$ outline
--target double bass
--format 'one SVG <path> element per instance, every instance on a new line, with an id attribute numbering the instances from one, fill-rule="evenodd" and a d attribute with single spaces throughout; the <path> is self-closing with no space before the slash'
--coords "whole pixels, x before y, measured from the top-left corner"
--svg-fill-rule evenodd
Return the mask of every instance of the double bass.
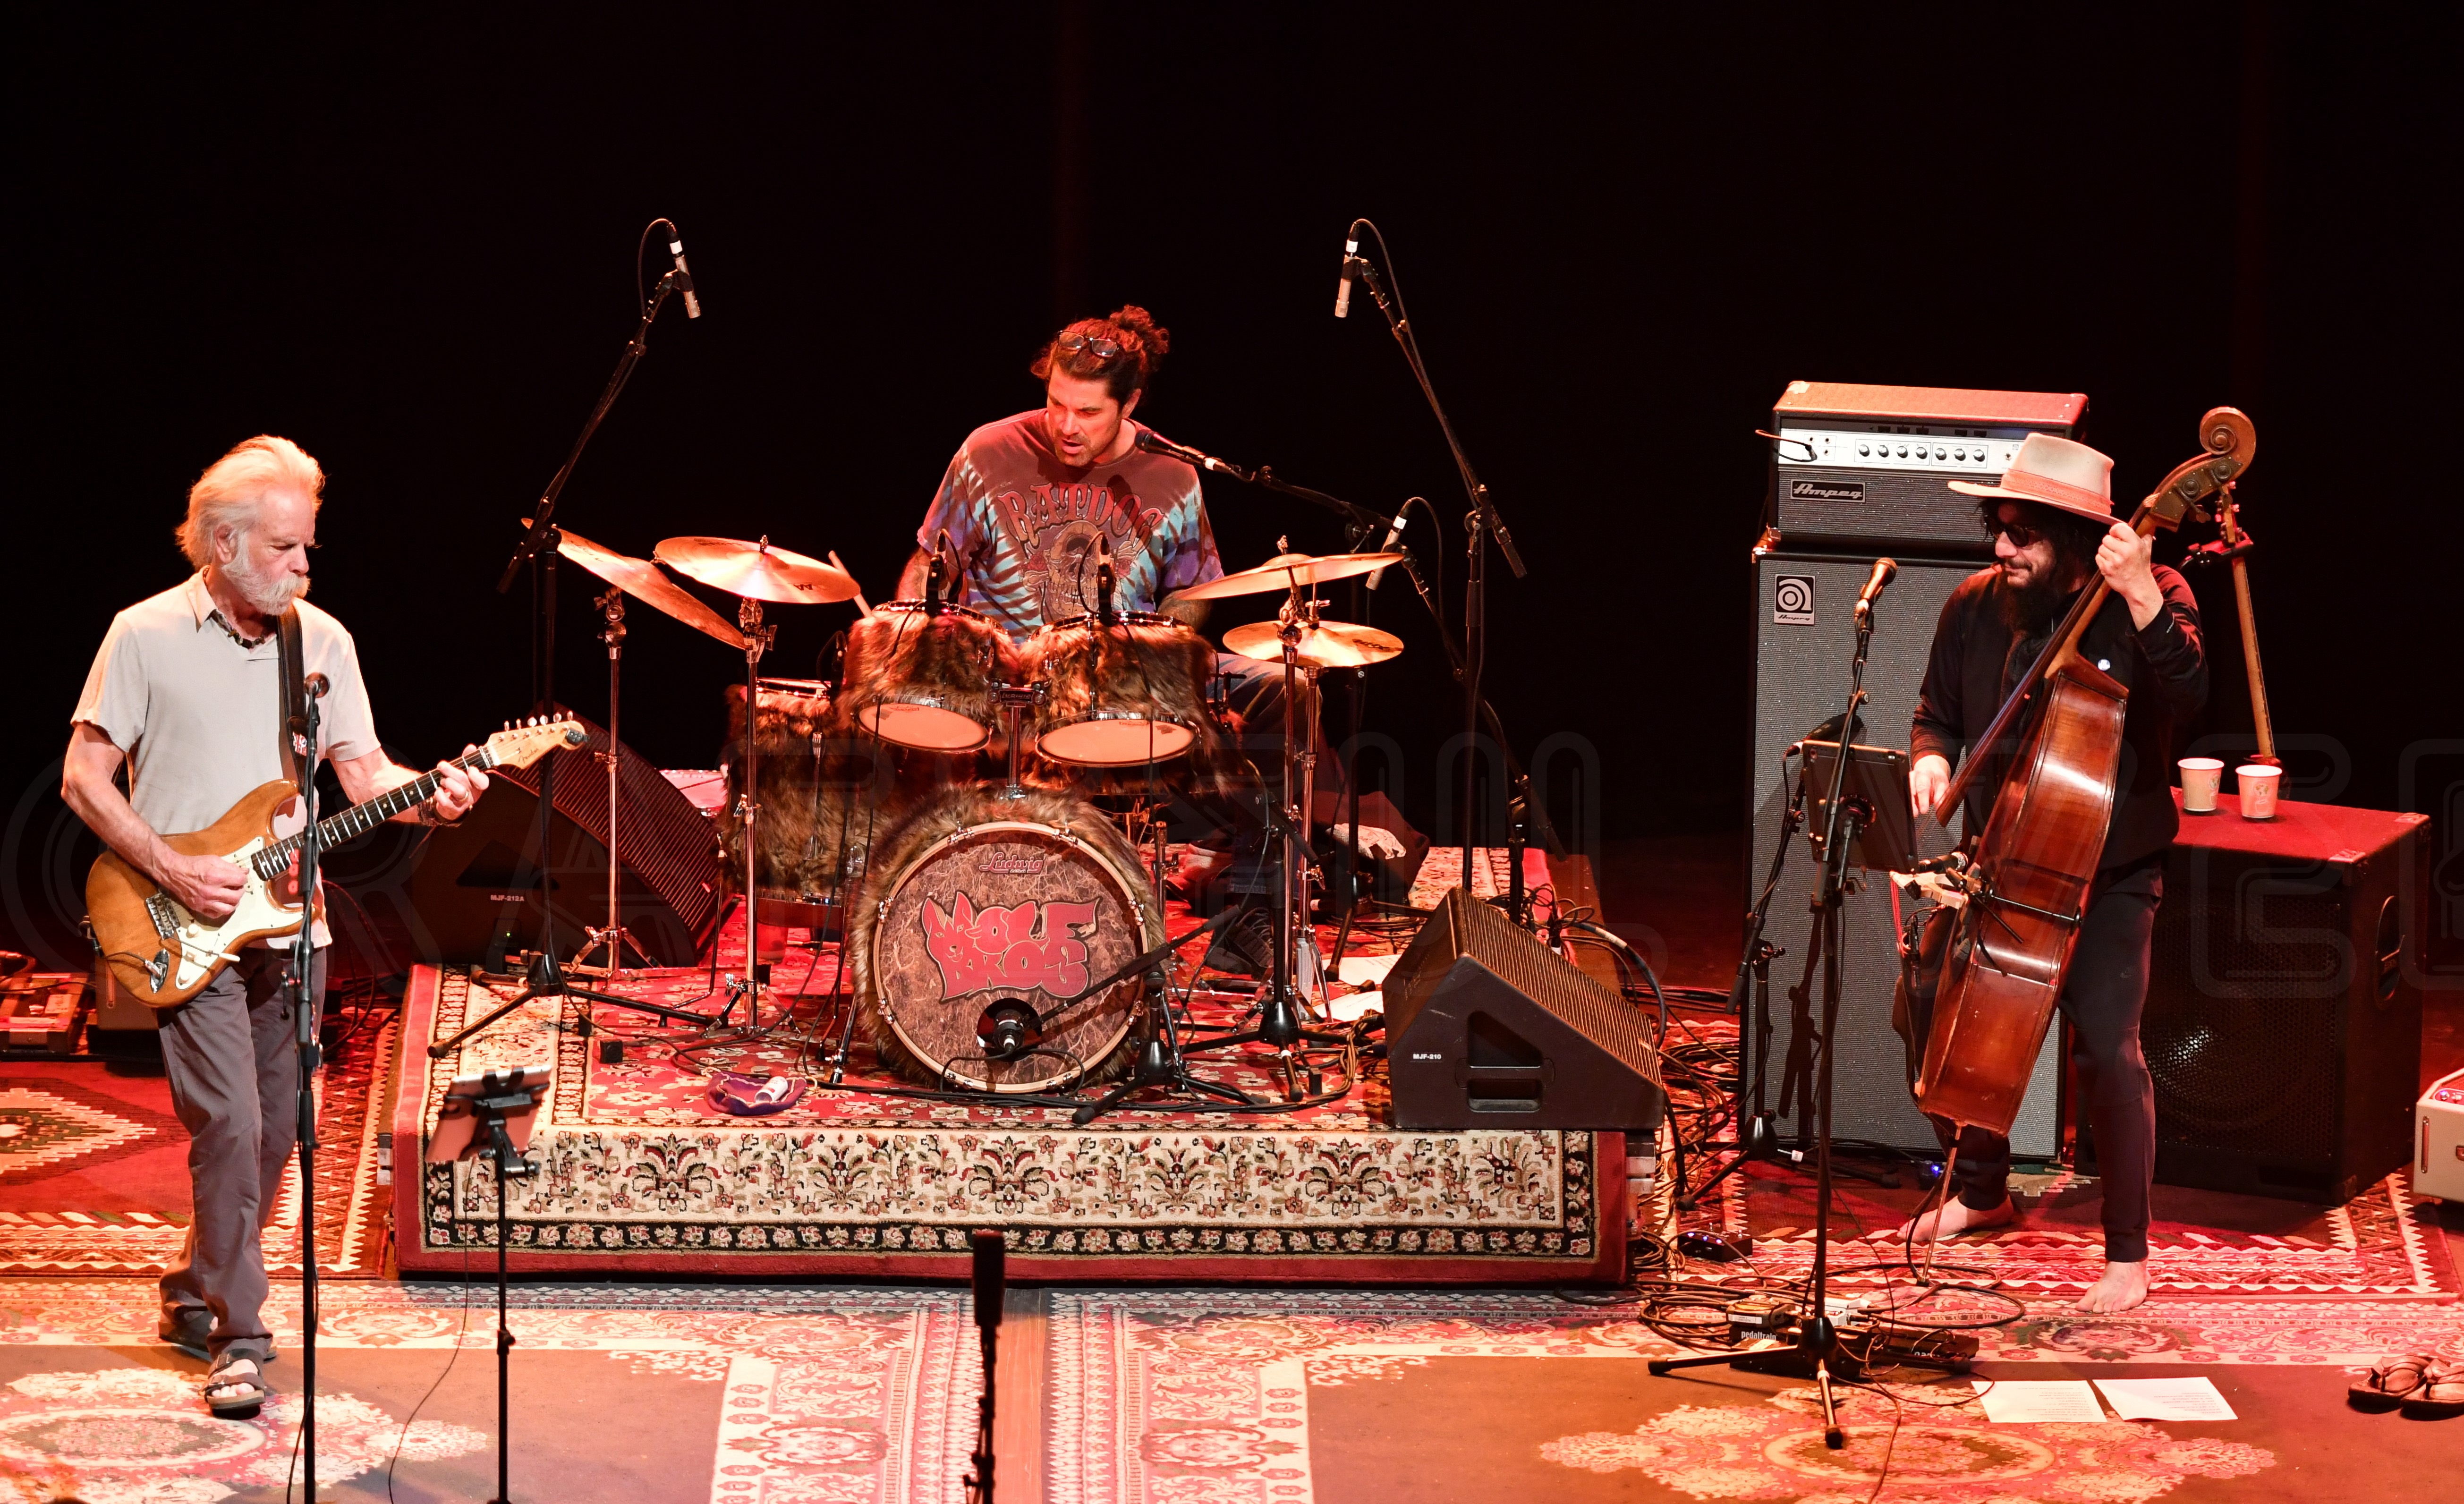
<path id="1" fill-rule="evenodd" d="M 1962 884 L 1969 894 L 1948 940 L 1914 1094 L 1918 1107 L 1932 1117 L 2007 1135 L 2013 1123 L 2059 996 L 2115 806 L 2127 689 L 2079 654 L 2079 639 L 2111 592 L 2099 577 L 2068 612 L 1973 748 L 1932 812 L 1947 827 L 1972 781 L 2000 748 L 2013 747 Z M 2142 538 L 2207 516 L 2203 505 L 2247 469 L 2256 447 L 2255 428 L 2243 412 L 2220 406 L 2201 420 L 2202 454 L 2176 467 L 2128 520 Z"/>

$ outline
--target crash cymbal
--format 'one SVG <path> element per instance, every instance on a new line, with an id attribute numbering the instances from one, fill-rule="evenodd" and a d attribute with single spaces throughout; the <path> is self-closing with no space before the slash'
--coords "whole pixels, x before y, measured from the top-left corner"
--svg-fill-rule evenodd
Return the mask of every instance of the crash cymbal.
<path id="1" fill-rule="evenodd" d="M 1279 555 L 1263 564 L 1172 593 L 1170 601 L 1195 601 L 1287 590 L 1297 585 L 1319 583 L 1364 574 L 1402 561 L 1404 554 L 1393 552 L 1312 556 L 1295 553 Z"/>
<path id="2" fill-rule="evenodd" d="M 1364 626 L 1335 622 L 1324 622 L 1303 630 L 1296 655 L 1304 665 L 1325 669 L 1362 667 L 1389 660 L 1403 652 L 1404 643 L 1396 635 Z M 1222 644 L 1230 652 L 1246 657 L 1273 662 L 1282 661 L 1282 646 L 1279 622 L 1262 622 L 1235 628 L 1225 633 Z"/>
<path id="3" fill-rule="evenodd" d="M 743 646 L 742 633 L 664 574 L 652 563 L 618 553 L 568 530 L 559 528 L 559 553 L 627 594 L 739 651 Z"/>
<path id="4" fill-rule="evenodd" d="M 765 537 L 757 542 L 712 537 L 681 537 L 662 541 L 653 551 L 655 560 L 699 582 L 737 596 L 782 604 L 820 604 L 849 599 L 857 593 L 857 584 L 849 574 L 823 562 L 770 544 Z"/>

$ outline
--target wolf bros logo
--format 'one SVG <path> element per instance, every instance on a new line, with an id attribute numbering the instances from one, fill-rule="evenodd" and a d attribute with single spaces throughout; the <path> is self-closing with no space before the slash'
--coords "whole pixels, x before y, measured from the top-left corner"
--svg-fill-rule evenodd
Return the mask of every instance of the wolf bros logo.
<path id="1" fill-rule="evenodd" d="M 1028 900 L 1010 907 L 978 908 L 962 890 L 950 910 L 928 898 L 920 916 L 928 952 L 941 973 L 943 1001 L 996 987 L 1027 991 L 1039 988 L 1055 997 L 1067 998 L 1082 992 L 1089 981 L 1087 933 L 1093 928 L 1096 903 Z"/>
<path id="2" fill-rule="evenodd" d="M 1774 623 L 1785 625 L 1815 625 L 1815 577 L 1810 575 L 1780 574 L 1774 577 L 1772 603 Z"/>

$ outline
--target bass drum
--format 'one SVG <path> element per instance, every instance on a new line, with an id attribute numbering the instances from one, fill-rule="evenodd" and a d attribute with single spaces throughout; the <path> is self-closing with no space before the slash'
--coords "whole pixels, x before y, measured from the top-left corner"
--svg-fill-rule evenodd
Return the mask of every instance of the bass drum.
<path id="1" fill-rule="evenodd" d="M 1164 940 L 1162 914 L 1150 898 L 1135 852 L 1096 808 L 1067 794 L 1035 791 L 1012 800 L 986 784 L 949 788 L 890 833 L 878 849 L 849 950 L 856 995 L 883 1063 L 922 1082 L 1005 1094 L 1040 1093 L 1119 1075 L 1137 1048 L 1131 1028 L 1144 1004 L 1142 979 L 1133 978 L 1083 998 L 1086 986 Z"/>

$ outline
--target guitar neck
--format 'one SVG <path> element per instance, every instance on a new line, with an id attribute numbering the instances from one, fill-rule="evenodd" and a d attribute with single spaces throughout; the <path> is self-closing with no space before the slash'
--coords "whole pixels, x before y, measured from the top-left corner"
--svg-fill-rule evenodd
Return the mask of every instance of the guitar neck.
<path id="1" fill-rule="evenodd" d="M 444 771 L 439 768 L 321 821 L 314 829 L 321 851 L 353 840 L 391 818 L 430 800 L 441 785 Z M 293 856 L 305 842 L 304 830 L 262 850 L 253 860 L 261 876 L 269 880 L 288 867 Z M 454 760 L 450 765 L 466 771 L 486 769 L 496 764 L 495 757 L 484 747 Z"/>

